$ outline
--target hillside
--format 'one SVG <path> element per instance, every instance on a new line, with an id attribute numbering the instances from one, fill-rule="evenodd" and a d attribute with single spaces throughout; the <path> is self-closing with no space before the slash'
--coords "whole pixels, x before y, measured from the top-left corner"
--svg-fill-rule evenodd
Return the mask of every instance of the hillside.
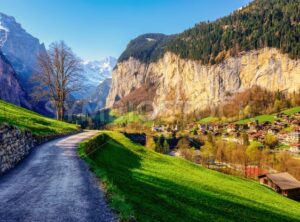
<path id="1" fill-rule="evenodd" d="M 172 36 L 167 36 L 160 34 L 148 34 L 142 35 L 131 41 L 119 60 L 112 77 L 112 86 L 106 104 L 108 108 L 113 106 L 120 100 L 130 95 L 131 98 L 138 97 L 138 90 L 144 86 L 151 86 L 155 92 L 153 96 L 145 102 L 152 105 L 155 116 L 167 116 L 179 114 L 183 110 L 187 113 L 192 113 L 196 111 L 205 109 L 209 106 L 217 106 L 227 99 L 227 95 L 233 94 L 250 88 L 254 86 L 258 86 L 271 92 L 282 91 L 290 94 L 299 90 L 300 84 L 300 52 L 299 37 L 300 31 L 299 20 L 299 12 L 300 3 L 296 0 L 281 1 L 255 0 L 250 5 L 232 13 L 228 16 L 209 23 L 203 22 L 180 34 Z"/>
<path id="2" fill-rule="evenodd" d="M 243 221 L 299 221 L 300 216 L 299 203 L 280 196 L 269 189 L 255 182 L 211 171 L 178 158 L 162 155 L 146 149 L 142 146 L 133 143 L 122 134 L 114 132 L 104 132 L 104 134 L 82 144 L 79 153 L 89 163 L 91 167 L 103 180 L 108 191 L 112 207 L 122 212 L 123 219 L 130 217 L 133 213 L 138 221 Z"/>
<path id="3" fill-rule="evenodd" d="M 203 64 L 212 64 L 219 63 L 228 57 L 236 56 L 242 52 L 253 50 L 257 50 L 268 47 L 280 49 L 281 53 L 286 53 L 293 59 L 300 59 L 300 44 L 299 40 L 300 30 L 300 14 L 299 16 L 300 5 L 298 0 L 255 0 L 247 6 L 234 12 L 230 15 L 213 22 L 202 22 L 191 29 L 187 30 L 181 34 L 168 45 L 167 49 L 179 55 L 183 58 L 201 60 Z"/>
<path id="4" fill-rule="evenodd" d="M 121 55 L 118 60 L 118 62 L 126 61 L 127 60 L 131 57 L 138 59 L 143 62 L 149 62 L 156 61 L 162 54 L 166 48 L 168 43 L 171 42 L 169 41 L 175 37 L 173 36 L 168 36 L 163 34 L 157 33 L 148 33 L 150 34 L 145 34 L 140 36 L 133 40 L 129 43 L 126 49 Z"/>
<path id="5" fill-rule="evenodd" d="M 267 47 L 280 49 L 281 52 L 289 54 L 290 58 L 295 59 L 300 58 L 300 44 L 298 40 L 300 32 L 300 17 L 298 12 L 300 8 L 298 0 L 289 0 L 285 1 L 279 0 L 255 0 L 247 6 L 235 11 L 228 16 L 224 17 L 212 22 L 201 22 L 193 27 L 177 35 L 173 35 L 169 36 L 161 34 L 145 34 L 138 37 L 130 42 L 118 61 L 128 60 L 130 56 L 144 62 L 152 62 L 162 58 L 165 52 L 172 52 L 185 59 L 200 60 L 204 64 L 212 64 L 219 63 L 229 57 L 236 56 L 242 52 L 262 49 Z"/>
<path id="6" fill-rule="evenodd" d="M 43 116 L 28 110 L 11 104 L 0 100 L 0 123 L 7 123 L 11 125 L 14 125 L 22 129 L 27 129 L 31 131 L 35 135 L 56 135 L 60 134 L 69 133 L 78 130 L 77 126 L 75 125 L 63 122 L 57 121 L 53 119 L 47 118 Z"/>
<path id="7" fill-rule="evenodd" d="M 272 123 L 277 119 L 276 116 L 276 112 L 275 114 L 271 114 L 267 115 L 268 114 L 256 116 L 251 118 L 243 119 L 236 122 L 239 124 L 246 124 L 250 122 L 257 121 L 260 123 L 270 122 Z M 298 112 L 300 112 L 300 106 L 296 106 L 298 107 L 291 108 L 283 111 L 280 113 L 283 113 L 287 115 L 292 115 Z"/>

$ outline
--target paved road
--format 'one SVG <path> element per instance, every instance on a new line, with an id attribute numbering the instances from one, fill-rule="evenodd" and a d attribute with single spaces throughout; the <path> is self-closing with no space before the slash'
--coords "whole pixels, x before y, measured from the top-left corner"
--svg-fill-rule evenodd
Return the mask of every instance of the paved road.
<path id="1" fill-rule="evenodd" d="M 90 131 L 49 142 L 33 150 L 30 155 L 15 168 L 0 178 L 0 222 L 13 222 L 17 221 L 24 222 L 40 222 L 56 221 L 60 222 L 87 221 L 115 221 L 115 216 L 110 210 L 105 202 L 103 193 L 99 188 L 99 184 L 95 177 L 89 171 L 86 165 L 76 154 L 76 148 L 79 142 L 96 134 L 96 132 Z"/>

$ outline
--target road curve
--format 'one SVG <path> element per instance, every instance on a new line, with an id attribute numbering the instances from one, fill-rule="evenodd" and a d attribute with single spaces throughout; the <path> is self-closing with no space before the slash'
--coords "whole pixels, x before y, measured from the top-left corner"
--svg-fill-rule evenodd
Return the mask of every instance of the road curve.
<path id="1" fill-rule="evenodd" d="M 114 213 L 109 208 L 105 202 L 104 194 L 99 188 L 99 184 L 97 180 L 89 170 L 87 166 L 76 154 L 76 146 L 83 140 L 96 134 L 96 131 L 88 131 L 79 134 L 52 141 L 38 147 L 33 150 L 30 155 L 15 168 L 0 178 L 0 222 L 14 222 L 18 221 L 23 222 L 71 222 L 76 221 L 80 222 L 101 221 L 105 222 L 116 221 Z"/>

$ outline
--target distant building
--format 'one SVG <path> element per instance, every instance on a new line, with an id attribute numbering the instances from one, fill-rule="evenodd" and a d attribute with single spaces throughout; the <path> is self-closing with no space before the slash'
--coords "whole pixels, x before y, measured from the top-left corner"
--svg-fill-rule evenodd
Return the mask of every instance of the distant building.
<path id="1" fill-rule="evenodd" d="M 300 182 L 288 173 L 286 172 L 282 173 L 266 174 L 259 176 L 260 182 L 262 184 L 267 186 L 271 188 L 278 193 L 289 198 L 297 200 L 300 200 Z"/>
<path id="2" fill-rule="evenodd" d="M 293 143 L 300 143 L 300 132 L 293 132 L 289 134 L 288 135 L 286 139 L 288 142 Z"/>

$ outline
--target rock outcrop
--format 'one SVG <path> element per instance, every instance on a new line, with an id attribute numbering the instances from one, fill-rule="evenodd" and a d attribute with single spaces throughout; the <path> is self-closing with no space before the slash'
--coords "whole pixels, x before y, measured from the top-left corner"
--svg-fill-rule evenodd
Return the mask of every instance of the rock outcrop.
<path id="1" fill-rule="evenodd" d="M 37 112 L 42 114 L 51 116 L 53 112 L 49 112 L 45 105 L 46 101 L 41 102 L 37 103 L 33 101 L 30 97 L 33 89 L 33 84 L 31 83 L 31 79 L 32 75 L 37 68 L 37 58 L 40 53 L 45 53 L 46 51 L 44 44 L 41 44 L 39 40 L 24 30 L 20 24 L 16 21 L 14 17 L 6 15 L 7 14 L 0 13 L 0 49 L 9 62 L 13 68 L 16 74 L 16 79 L 18 80 L 19 84 L 25 93 L 27 98 L 30 98 L 26 101 L 21 101 L 21 103 L 26 103 L 31 102 L 30 106 L 24 106 Z M 17 97 L 20 98 L 24 96 L 20 95 Z M 17 93 L 13 93 L 11 96 L 15 95 Z M 1 88 L 4 85 L 0 85 Z"/>
<path id="2" fill-rule="evenodd" d="M 106 106 L 111 107 L 118 101 L 136 89 L 147 83 L 155 84 L 156 89 L 156 93 L 153 99 L 153 107 L 155 116 L 170 115 L 180 111 L 183 103 L 186 103 L 185 108 L 187 113 L 221 103 L 228 93 L 233 93 L 238 92 L 256 85 L 263 87 L 270 91 L 286 91 L 291 93 L 300 89 L 300 61 L 291 59 L 288 55 L 283 54 L 278 50 L 274 48 L 266 48 L 242 53 L 237 57 L 228 58 L 219 64 L 215 65 L 204 65 L 199 61 L 195 61 L 183 59 L 173 53 L 167 52 L 158 61 L 150 63 L 144 63 L 139 60 L 132 57 L 117 64 L 112 77 L 112 86 L 107 101 Z"/>
<path id="3" fill-rule="evenodd" d="M 0 99 L 14 104 L 20 106 L 31 108 L 31 106 L 27 100 L 26 95 L 26 94 L 21 87 L 18 82 L 16 74 L 13 68 L 4 55 L 0 52 Z"/>
<path id="4" fill-rule="evenodd" d="M 41 53 L 46 51 L 44 45 L 40 43 L 38 39 L 34 37 L 23 29 L 21 25 L 16 21 L 14 17 L 6 15 L 7 14 L 0 13 L 0 46 L 1 50 L 6 57 L 10 62 L 14 68 L 16 72 L 22 86 L 26 91 L 31 89 L 29 80 L 31 76 L 37 65 L 37 56 Z"/>

